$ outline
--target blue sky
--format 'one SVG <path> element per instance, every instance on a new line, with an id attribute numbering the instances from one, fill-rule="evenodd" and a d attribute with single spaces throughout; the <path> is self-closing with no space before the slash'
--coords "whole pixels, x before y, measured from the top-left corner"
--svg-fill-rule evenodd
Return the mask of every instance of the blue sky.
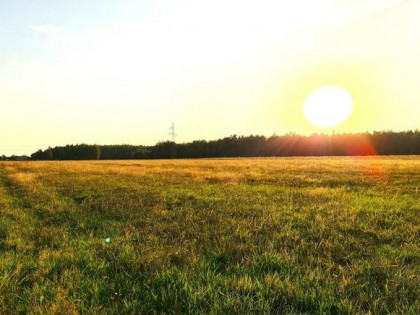
<path id="1" fill-rule="evenodd" d="M 0 8 L 0 103 L 1 112 L 0 154 L 27 153 L 49 146 L 81 143 L 116 144 L 120 143 L 151 144 L 168 139 L 168 127 L 175 121 L 179 142 L 197 139 L 213 139 L 234 134 L 254 134 L 332 132 L 310 124 L 303 115 L 303 101 L 313 90 L 324 85 L 335 85 L 348 90 L 355 102 L 352 116 L 333 130 L 340 132 L 352 132 L 390 129 L 401 130 L 418 128 L 420 119 L 418 86 L 420 82 L 419 3 L 414 0 L 306 0 L 286 1 L 256 0 L 234 1 L 142 1 L 79 0 L 75 1 L 5 1 Z"/>

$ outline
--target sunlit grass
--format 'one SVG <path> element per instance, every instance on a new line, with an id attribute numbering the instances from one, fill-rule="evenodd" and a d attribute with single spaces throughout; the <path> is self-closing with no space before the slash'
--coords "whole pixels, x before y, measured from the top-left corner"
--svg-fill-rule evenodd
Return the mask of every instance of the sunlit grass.
<path id="1" fill-rule="evenodd" d="M 170 313 L 294 313 L 299 312 L 360 313 L 418 313 L 420 309 L 420 159 L 412 157 L 372 158 L 298 158 L 85 162 L 9 162 L 0 164 L 0 313 L 22 312 L 53 313 L 137 313 L 141 312 Z"/>

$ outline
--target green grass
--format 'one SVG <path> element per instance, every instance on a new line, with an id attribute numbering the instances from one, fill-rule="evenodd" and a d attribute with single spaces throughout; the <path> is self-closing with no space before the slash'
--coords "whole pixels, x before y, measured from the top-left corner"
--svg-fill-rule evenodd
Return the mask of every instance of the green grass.
<path id="1" fill-rule="evenodd" d="M 379 158 L 300 158 L 87 162 L 0 162 L 0 313 L 153 313 L 351 313 L 420 313 L 420 157 L 383 157 Z"/>

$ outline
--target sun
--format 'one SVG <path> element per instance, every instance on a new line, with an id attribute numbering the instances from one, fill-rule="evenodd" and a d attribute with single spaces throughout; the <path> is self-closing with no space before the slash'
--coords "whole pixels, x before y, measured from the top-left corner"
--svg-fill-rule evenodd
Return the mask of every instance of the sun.
<path id="1" fill-rule="evenodd" d="M 337 126 L 346 120 L 351 114 L 353 110 L 353 102 L 350 94 L 346 89 L 335 86 L 324 86 L 315 90 L 308 96 L 304 102 L 304 114 L 307 120 L 312 124 L 319 127 L 325 128 Z"/>

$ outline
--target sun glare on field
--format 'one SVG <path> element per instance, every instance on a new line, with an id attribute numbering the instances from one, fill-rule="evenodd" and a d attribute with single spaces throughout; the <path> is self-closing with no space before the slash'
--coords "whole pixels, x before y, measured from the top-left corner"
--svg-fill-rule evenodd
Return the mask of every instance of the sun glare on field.
<path id="1" fill-rule="evenodd" d="M 353 102 L 350 93 L 345 89 L 334 86 L 325 86 L 317 89 L 310 94 L 306 99 L 304 103 L 304 114 L 307 120 L 312 124 L 319 127 L 327 128 L 336 126 L 343 122 L 351 115 L 353 108 Z"/>

